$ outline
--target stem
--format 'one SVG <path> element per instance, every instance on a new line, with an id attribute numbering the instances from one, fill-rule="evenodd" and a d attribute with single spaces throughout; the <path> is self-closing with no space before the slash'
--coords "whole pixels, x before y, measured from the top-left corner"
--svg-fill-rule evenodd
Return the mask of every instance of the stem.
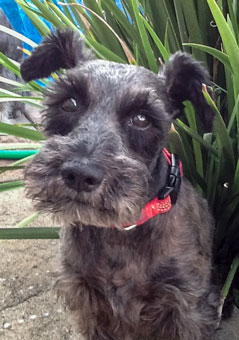
<path id="1" fill-rule="evenodd" d="M 0 228 L 0 239 L 8 240 L 13 239 L 18 239 L 22 240 L 27 239 L 58 239 L 59 237 L 59 232 L 60 228 L 56 227 L 35 227 L 31 228 L 25 228 L 21 229 L 17 228 Z"/>
<path id="2" fill-rule="evenodd" d="M 32 214 L 33 215 L 28 216 L 22 220 L 16 225 L 15 224 L 15 228 L 23 228 L 25 227 L 37 218 L 38 218 L 39 214 L 39 212 L 36 212 Z"/>
<path id="3" fill-rule="evenodd" d="M 221 320 L 221 316 L 224 303 L 227 296 L 231 287 L 231 285 L 237 270 L 239 266 L 239 254 L 237 254 L 235 258 L 234 258 L 229 272 L 227 276 L 226 280 L 222 289 L 221 294 L 218 310 L 219 316 Z"/>

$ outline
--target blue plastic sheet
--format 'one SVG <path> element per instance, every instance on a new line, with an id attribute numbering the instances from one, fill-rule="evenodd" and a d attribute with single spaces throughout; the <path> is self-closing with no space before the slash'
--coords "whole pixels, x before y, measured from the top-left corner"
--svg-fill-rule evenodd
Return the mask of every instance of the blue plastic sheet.
<path id="1" fill-rule="evenodd" d="M 0 7 L 4 12 L 11 24 L 14 29 L 18 32 L 28 37 L 37 43 L 39 43 L 41 39 L 40 35 L 31 22 L 25 14 L 23 10 L 16 4 L 14 0 L 0 0 Z"/>
<path id="2" fill-rule="evenodd" d="M 0 7 L 4 12 L 11 24 L 14 29 L 20 33 L 21 33 L 29 38 L 38 44 L 41 40 L 41 36 L 26 15 L 22 9 L 16 4 L 14 0 L 0 0 Z M 120 0 L 116 0 L 116 3 L 119 8 L 122 9 L 121 1 Z M 57 5 L 58 0 L 53 0 L 53 2 Z M 42 19 L 46 24 L 47 24 L 49 28 L 50 26 L 47 22 Z M 79 0 L 78 2 L 80 3 L 83 2 Z"/>

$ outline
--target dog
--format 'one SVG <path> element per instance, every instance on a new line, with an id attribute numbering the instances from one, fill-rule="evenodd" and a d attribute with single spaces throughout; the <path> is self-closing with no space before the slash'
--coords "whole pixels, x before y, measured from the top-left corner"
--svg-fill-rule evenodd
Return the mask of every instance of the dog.
<path id="1" fill-rule="evenodd" d="M 14 60 L 18 62 L 22 62 L 23 52 L 18 48 L 22 46 L 19 40 L 8 34 L 0 31 L 0 51 L 9 58 Z M 28 116 L 26 110 L 25 104 L 21 102 L 13 101 L 15 102 L 10 102 L 0 103 L 0 121 L 8 122 L 8 123 L 15 119 L 19 118 L 24 115 Z M 0 64 L 0 76 L 11 80 L 21 82 L 21 78 L 16 75 L 12 72 Z M 4 13 L 2 9 L 0 9 L 0 24 L 8 28 L 12 29 L 12 27 Z M 5 84 L 7 83 L 0 82 L 0 87 L 6 90 L 11 90 L 12 86 Z"/>
<path id="2" fill-rule="evenodd" d="M 189 55 L 181 52 L 174 54 L 158 75 L 142 67 L 96 59 L 90 50 L 85 47 L 84 42 L 78 32 L 67 29 L 51 33 L 21 65 L 21 74 L 25 81 L 46 77 L 62 68 L 67 70 L 46 90 L 45 101 L 46 108 L 43 123 L 47 139 L 45 145 L 26 169 L 25 184 L 28 196 L 33 199 L 38 210 L 52 213 L 55 219 L 63 224 L 61 231 L 61 270 L 56 283 L 57 292 L 72 315 L 81 334 L 88 340 L 124 340 L 153 339 L 176 340 L 208 340 L 212 338 L 218 321 L 217 305 L 218 297 L 211 283 L 211 252 L 214 223 L 206 203 L 183 176 L 181 164 L 176 155 L 170 155 L 165 149 L 171 124 L 176 117 L 183 113 L 183 101 L 188 100 L 192 101 L 206 129 L 210 129 L 213 121 L 213 115 L 202 94 L 202 83 L 209 83 L 207 71 Z"/>

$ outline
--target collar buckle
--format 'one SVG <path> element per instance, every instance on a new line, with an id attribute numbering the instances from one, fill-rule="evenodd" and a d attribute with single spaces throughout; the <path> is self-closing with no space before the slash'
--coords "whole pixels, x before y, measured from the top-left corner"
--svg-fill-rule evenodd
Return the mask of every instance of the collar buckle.
<path id="1" fill-rule="evenodd" d="M 162 199 L 170 195 L 172 205 L 173 204 L 175 204 L 177 200 L 178 193 L 180 188 L 181 182 L 180 162 L 178 156 L 174 154 L 171 154 L 171 163 L 169 166 L 168 178 L 166 186 L 159 192 L 158 197 L 160 199 Z"/>

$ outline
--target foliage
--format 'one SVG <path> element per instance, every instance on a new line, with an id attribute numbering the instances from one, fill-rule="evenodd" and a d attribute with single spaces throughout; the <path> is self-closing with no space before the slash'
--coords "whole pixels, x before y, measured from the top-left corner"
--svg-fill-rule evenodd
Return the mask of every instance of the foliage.
<path id="1" fill-rule="evenodd" d="M 228 266 L 239 251 L 239 161 L 239 78 L 238 74 L 239 66 L 239 13 L 237 0 L 187 0 L 121 0 L 122 9 L 117 8 L 114 0 L 84 0 L 84 5 L 80 4 L 75 0 L 62 0 L 59 8 L 50 0 L 43 1 L 33 0 L 31 4 L 25 0 L 15 0 L 34 24 L 43 37 L 49 32 L 49 28 L 42 22 L 41 17 L 50 22 L 52 26 L 60 28 L 69 27 L 75 30 L 80 29 L 87 43 L 91 47 L 98 57 L 118 62 L 142 65 L 157 73 L 160 64 L 167 61 L 171 53 L 180 49 L 192 53 L 194 57 L 207 65 L 213 82 L 216 99 L 215 104 L 204 88 L 204 94 L 215 113 L 215 121 L 213 130 L 209 133 L 204 134 L 191 104 L 185 102 L 185 118 L 179 119 L 175 122 L 175 130 L 171 131 L 169 146 L 171 150 L 178 153 L 183 162 L 185 174 L 197 189 L 208 201 L 216 221 L 215 244 L 216 263 Z M 9 100 L 21 100 L 39 106 L 42 95 L 42 87 L 39 83 L 31 81 L 28 85 L 19 84 L 13 84 L 13 89 L 7 93 L 0 89 L 0 101 Z M 19 76 L 19 65 L 0 54 L 0 62 Z M 35 97 L 19 97 L 19 89 L 31 91 Z M 42 138 L 37 132 L 27 138 L 38 140 Z M 12 127 L 7 133 L 19 135 L 16 127 Z M 34 43 L 21 36 L 21 40 L 34 47 Z M 3 123 L 0 123 L 0 132 L 4 130 Z M 7 31 L 4 27 L 0 26 L 0 31 Z M 43 80 L 42 84 L 46 84 L 48 80 Z M 8 80 L 0 79 L 3 83 Z M 16 32 L 10 33 L 16 36 Z"/>

